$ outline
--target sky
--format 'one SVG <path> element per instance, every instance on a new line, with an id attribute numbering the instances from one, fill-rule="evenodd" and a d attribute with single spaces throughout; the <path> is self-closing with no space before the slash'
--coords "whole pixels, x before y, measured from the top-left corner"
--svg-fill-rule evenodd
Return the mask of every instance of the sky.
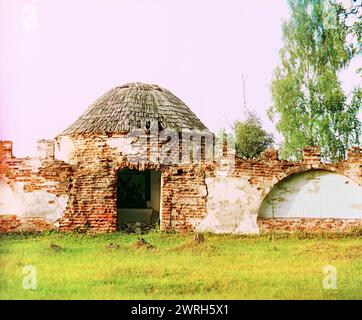
<path id="1" fill-rule="evenodd" d="M 282 47 L 281 28 L 282 21 L 288 18 L 288 8 L 285 0 L 131 0 L 79 0 L 75 1 L 23 0 L 0 0 L 0 139 L 14 141 L 14 153 L 17 157 L 34 155 L 36 139 L 53 138 L 77 119 L 94 100 L 113 87 L 135 81 L 157 84 L 170 90 L 190 107 L 207 127 L 213 131 L 230 126 L 242 113 L 242 76 L 246 75 L 246 97 L 248 106 L 259 114 L 266 129 L 275 133 L 274 124 L 267 119 L 266 110 L 272 103 L 269 88 L 273 72 L 279 61 L 278 51 Z M 353 71 L 362 64 L 362 57 L 357 57 L 350 69 L 342 74 L 343 87 L 349 90 L 362 81 Z"/>

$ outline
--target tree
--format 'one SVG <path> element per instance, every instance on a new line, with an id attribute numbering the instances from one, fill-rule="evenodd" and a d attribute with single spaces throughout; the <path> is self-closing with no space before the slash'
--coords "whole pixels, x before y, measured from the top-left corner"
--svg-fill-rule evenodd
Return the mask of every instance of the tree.
<path id="1" fill-rule="evenodd" d="M 269 147 L 271 147 L 274 142 L 274 138 L 272 134 L 267 133 L 263 128 L 260 120 L 257 115 L 253 112 L 248 111 L 246 117 L 245 121 L 236 121 L 234 125 L 235 137 L 235 141 L 236 155 L 242 158 L 247 159 L 253 159 L 258 158 L 263 151 Z"/>
<path id="2" fill-rule="evenodd" d="M 347 68 L 354 54 L 347 40 L 353 29 L 346 24 L 346 16 L 341 14 L 343 7 L 330 0 L 288 0 L 291 11 L 290 21 L 283 23 L 283 32 L 284 46 L 280 51 L 281 65 L 276 68 L 271 85 L 271 89 L 274 106 L 269 110 L 269 114 L 278 113 L 277 130 L 283 135 L 284 139 L 280 153 L 282 158 L 301 158 L 303 146 L 321 146 L 321 151 L 324 158 L 334 161 L 344 158 L 347 150 L 353 144 L 359 145 L 361 130 L 361 124 L 357 117 L 362 101 L 362 88 L 355 88 L 349 97 L 343 92 L 338 76 L 340 70 Z M 328 23 L 333 17 L 333 26 Z"/>
<path id="3" fill-rule="evenodd" d="M 357 47 L 352 45 L 352 49 L 354 54 L 358 55 L 358 54 L 362 56 L 362 0 L 353 0 L 353 3 L 352 8 L 348 9 L 341 7 L 339 8 L 340 12 L 340 14 L 343 14 L 346 19 L 351 18 L 352 16 L 353 23 L 350 27 L 351 31 L 351 34 L 356 38 L 357 46 Z M 362 67 L 361 67 L 357 69 L 357 73 L 362 77 Z"/>

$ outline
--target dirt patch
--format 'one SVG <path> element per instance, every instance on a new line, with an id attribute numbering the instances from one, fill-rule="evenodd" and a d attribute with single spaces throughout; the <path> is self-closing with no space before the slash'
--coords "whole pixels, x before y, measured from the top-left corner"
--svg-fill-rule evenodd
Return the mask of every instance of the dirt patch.
<path id="1" fill-rule="evenodd" d="M 112 242 L 106 245 L 106 249 L 118 249 L 120 248 L 119 244 Z"/>
<path id="2" fill-rule="evenodd" d="M 298 250 L 297 254 L 309 254 L 332 260 L 343 259 L 356 259 L 362 257 L 362 245 L 355 245 L 348 247 L 343 247 L 340 245 L 324 242 L 317 242 L 319 243 L 314 243 L 306 246 Z"/>
<path id="3" fill-rule="evenodd" d="M 149 243 L 144 239 L 142 238 L 138 238 L 135 244 L 135 248 L 138 249 L 154 249 L 157 248 L 153 245 Z"/>
<path id="4" fill-rule="evenodd" d="M 49 245 L 49 247 L 50 249 L 55 252 L 59 252 L 63 250 L 64 249 L 60 246 L 56 244 L 52 243 Z"/>

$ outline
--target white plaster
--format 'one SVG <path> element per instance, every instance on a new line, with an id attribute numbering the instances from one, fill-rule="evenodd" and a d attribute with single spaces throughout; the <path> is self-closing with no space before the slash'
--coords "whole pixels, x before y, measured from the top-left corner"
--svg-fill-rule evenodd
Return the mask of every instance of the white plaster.
<path id="1" fill-rule="evenodd" d="M 43 163 L 39 158 L 31 158 L 29 157 L 24 160 L 24 167 L 31 169 L 34 173 L 38 172 L 40 167 L 42 167 Z"/>
<path id="2" fill-rule="evenodd" d="M 44 187 L 52 187 L 57 185 L 57 182 L 53 181 L 47 181 L 42 184 Z"/>
<path id="3" fill-rule="evenodd" d="M 362 187 L 358 185 L 350 179 L 344 176 L 335 173 L 319 170 L 294 175 L 284 180 L 275 186 L 268 195 L 263 202 L 260 211 L 260 217 L 271 218 L 274 210 L 274 217 L 294 218 L 298 217 L 313 218 L 338 218 L 353 219 L 358 218 L 362 219 Z"/>
<path id="4" fill-rule="evenodd" d="M 239 178 L 229 177 L 222 175 L 218 175 L 215 177 L 209 177 L 205 179 L 208 193 L 207 210 L 207 216 L 199 222 L 195 221 L 195 227 L 196 231 L 201 232 L 226 233 L 244 233 L 251 234 L 258 233 L 259 229 L 257 223 L 257 210 L 260 199 L 260 193 L 255 187 L 251 186 L 246 178 Z"/>
<path id="5" fill-rule="evenodd" d="M 199 186 L 198 191 L 199 195 L 202 197 L 206 197 L 208 195 L 208 191 L 206 187 L 207 186 Z"/>
<path id="6" fill-rule="evenodd" d="M 216 170 L 215 175 L 215 176 L 226 177 L 228 175 L 228 171 L 226 170 Z"/>
<path id="7" fill-rule="evenodd" d="M 55 149 L 55 158 L 59 160 L 61 160 L 65 162 L 70 162 L 70 155 L 74 150 L 75 149 L 74 144 L 70 138 L 65 136 L 63 138 L 62 136 L 58 146 Z"/>
<path id="8" fill-rule="evenodd" d="M 15 194 L 8 184 L 0 182 L 0 214 L 17 214 L 17 213 L 22 211 L 23 207 L 21 202 Z"/>
<path id="9" fill-rule="evenodd" d="M 54 222 L 62 216 L 66 208 L 68 200 L 68 196 L 62 195 L 63 196 L 58 196 L 43 190 L 38 190 L 30 192 L 24 192 L 24 183 L 20 182 L 16 182 L 12 189 L 7 183 L 0 183 L 0 214 L 14 214 L 22 218 L 29 217 L 40 217 L 52 222 Z M 48 203 L 53 202 L 55 203 Z"/>
<path id="10" fill-rule="evenodd" d="M 248 234 L 259 234 L 259 227 L 257 223 L 257 219 L 255 218 L 257 215 L 258 214 L 255 214 L 251 215 L 244 215 L 241 220 L 239 226 L 236 228 L 235 233 Z"/>
<path id="11" fill-rule="evenodd" d="M 133 149 L 132 143 L 134 140 L 134 138 L 124 136 L 126 137 L 116 137 L 108 138 L 107 141 L 107 145 L 112 148 L 115 148 L 119 153 L 127 155 L 132 155 L 137 154 L 137 152 L 134 147 Z"/>

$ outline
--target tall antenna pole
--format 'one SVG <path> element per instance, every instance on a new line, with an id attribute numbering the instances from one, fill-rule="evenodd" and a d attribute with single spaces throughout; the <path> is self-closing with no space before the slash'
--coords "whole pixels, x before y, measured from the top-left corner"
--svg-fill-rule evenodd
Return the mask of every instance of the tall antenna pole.
<path id="1" fill-rule="evenodd" d="M 245 115 L 246 115 L 247 111 L 246 93 L 246 83 L 247 77 L 243 72 L 242 77 L 242 97 L 243 101 L 242 108 L 242 114 Z"/>

